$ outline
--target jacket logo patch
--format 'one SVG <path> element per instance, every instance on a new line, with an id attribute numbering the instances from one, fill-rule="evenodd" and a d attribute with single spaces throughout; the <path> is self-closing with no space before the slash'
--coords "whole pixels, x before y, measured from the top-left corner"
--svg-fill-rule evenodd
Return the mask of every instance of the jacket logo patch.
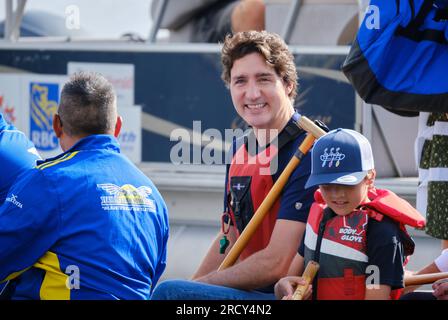
<path id="1" fill-rule="evenodd" d="M 21 209 L 22 209 L 23 205 L 22 203 L 17 200 L 17 196 L 13 194 L 11 194 L 11 196 L 6 198 L 5 202 L 10 202 L 14 205 Z"/>
<path id="2" fill-rule="evenodd" d="M 146 186 L 136 187 L 130 184 L 126 184 L 121 187 L 110 183 L 104 184 L 97 184 L 98 187 L 107 193 L 107 195 L 101 196 L 101 203 L 103 210 L 117 210 L 151 212 L 156 212 L 154 200 L 148 198 L 148 196 L 152 194 L 152 189 Z"/>
<path id="3" fill-rule="evenodd" d="M 328 153 L 328 151 L 329 147 L 324 149 L 324 153 L 320 156 L 320 160 L 322 161 L 322 167 L 325 167 L 328 162 L 328 167 L 330 168 L 332 167 L 334 162 L 335 162 L 335 167 L 337 167 L 340 165 L 340 161 L 344 159 L 345 158 L 345 154 L 339 152 L 340 148 L 339 147 L 335 148 L 333 146 Z"/>

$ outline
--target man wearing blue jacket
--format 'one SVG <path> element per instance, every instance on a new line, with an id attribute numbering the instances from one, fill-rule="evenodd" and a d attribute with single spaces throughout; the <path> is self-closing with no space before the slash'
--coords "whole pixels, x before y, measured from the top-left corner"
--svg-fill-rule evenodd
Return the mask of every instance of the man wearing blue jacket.
<path id="1" fill-rule="evenodd" d="M 148 299 L 154 287 L 165 268 L 167 240 L 169 231 L 167 209 L 162 197 L 151 181 L 124 156 L 120 154 L 119 144 L 113 135 L 118 136 L 122 120 L 117 116 L 116 96 L 110 83 L 100 75 L 91 73 L 80 73 L 74 75 L 63 88 L 58 111 L 53 120 L 53 128 L 64 152 L 56 157 L 39 162 L 35 168 L 20 176 L 9 191 L 5 202 L 0 208 L 0 281 L 12 280 L 15 287 L 11 299 Z"/>
<path id="2" fill-rule="evenodd" d="M 8 124 L 2 114 L 0 113 L 0 180 L 0 205 L 4 203 L 8 191 L 13 183 L 20 174 L 25 171 L 34 167 L 37 161 L 40 157 L 33 143 L 26 137 L 24 133 L 18 130 L 15 126 Z M 8 292 L 6 285 L 6 283 L 0 283 L 0 300 L 7 298 Z"/>
<path id="3" fill-rule="evenodd" d="M 32 142 L 26 137 L 24 133 L 18 130 L 15 126 L 8 124 L 2 114 L 0 112 L 0 177 L 0 205 L 5 201 L 7 192 L 19 174 L 26 170 L 35 167 L 36 161 L 40 159 L 38 152 Z"/>

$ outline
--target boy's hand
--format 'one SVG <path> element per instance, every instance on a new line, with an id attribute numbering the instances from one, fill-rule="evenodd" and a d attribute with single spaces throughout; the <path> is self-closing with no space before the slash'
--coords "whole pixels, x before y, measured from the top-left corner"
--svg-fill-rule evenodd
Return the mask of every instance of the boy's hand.
<path id="1" fill-rule="evenodd" d="M 295 289 L 298 285 L 306 285 L 305 281 L 302 277 L 294 276 L 289 276 L 281 279 L 277 282 L 274 289 L 277 299 L 287 300 L 291 300 L 294 293 Z M 304 295 L 304 300 L 307 300 L 311 298 L 312 288 L 310 284 Z"/>

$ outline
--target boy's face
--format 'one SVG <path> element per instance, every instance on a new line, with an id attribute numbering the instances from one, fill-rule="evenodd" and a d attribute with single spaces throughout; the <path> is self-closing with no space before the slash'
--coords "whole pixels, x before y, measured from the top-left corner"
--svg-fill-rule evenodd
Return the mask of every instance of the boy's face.
<path id="1" fill-rule="evenodd" d="M 362 203 L 368 201 L 368 197 L 367 197 L 369 186 L 373 186 L 373 175 L 369 174 L 362 182 L 356 185 L 351 186 L 347 185 L 335 184 L 320 185 L 321 194 L 323 198 L 327 204 L 337 215 L 344 216 L 349 214 L 357 207 Z"/>

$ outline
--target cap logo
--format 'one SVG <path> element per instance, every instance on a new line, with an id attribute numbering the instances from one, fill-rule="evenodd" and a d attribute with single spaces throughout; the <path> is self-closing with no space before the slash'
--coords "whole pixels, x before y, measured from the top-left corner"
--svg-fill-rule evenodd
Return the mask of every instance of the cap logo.
<path id="1" fill-rule="evenodd" d="M 328 151 L 329 147 L 324 149 L 324 153 L 320 156 L 320 160 L 322 161 L 322 167 L 325 167 L 328 162 L 328 167 L 331 168 L 332 167 L 334 162 L 335 162 L 335 167 L 337 167 L 340 165 L 340 161 L 344 159 L 345 158 L 345 154 L 339 152 L 340 148 L 338 146 L 337 148 L 334 147 L 330 148 L 329 154 Z"/>

